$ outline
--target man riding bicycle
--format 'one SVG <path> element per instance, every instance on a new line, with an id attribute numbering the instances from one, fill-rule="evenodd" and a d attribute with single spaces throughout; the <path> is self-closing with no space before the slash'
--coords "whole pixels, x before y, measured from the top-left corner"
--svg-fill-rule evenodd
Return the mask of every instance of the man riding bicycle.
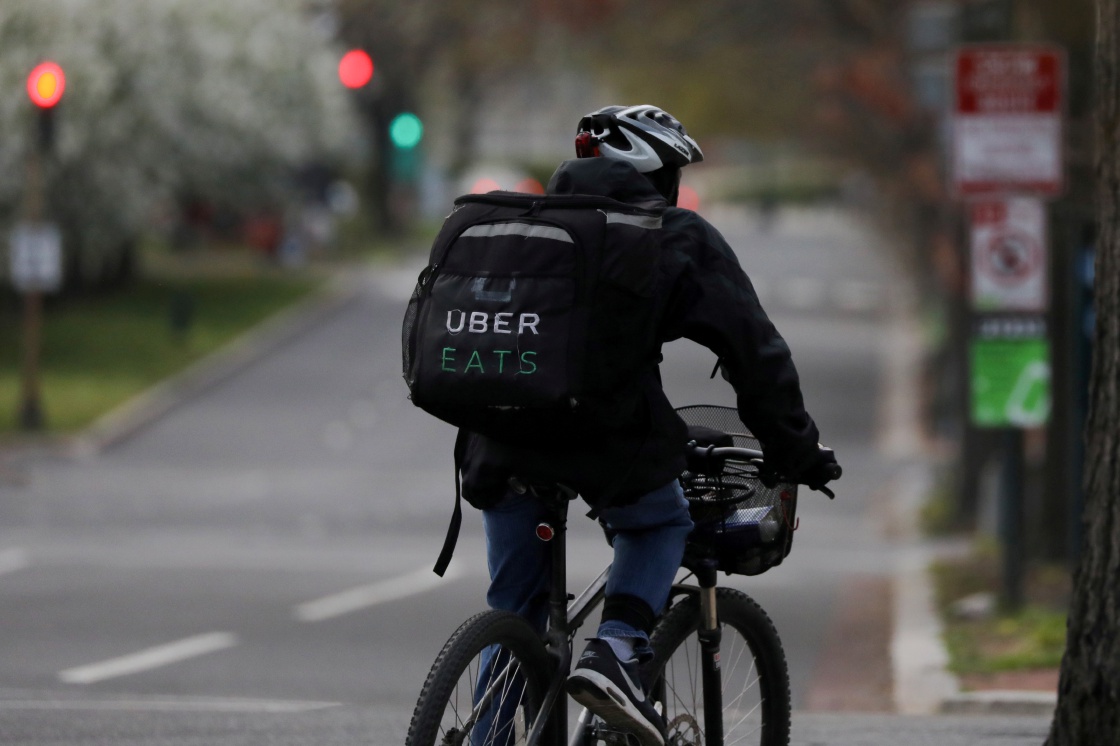
<path id="1" fill-rule="evenodd" d="M 650 363 L 632 380 L 632 389 L 640 393 L 641 405 L 584 441 L 543 449 L 467 433 L 462 457 L 463 497 L 483 512 L 491 584 L 486 599 L 492 608 L 516 612 L 544 632 L 548 611 L 549 551 L 533 534 L 543 508 L 527 485 L 557 482 L 569 486 L 591 504 L 610 539 L 614 553 L 601 622 L 566 683 L 570 695 L 611 725 L 634 733 L 644 745 L 664 744 L 665 723 L 641 686 L 637 667 L 651 656 L 648 637 L 667 599 L 693 524 L 677 478 L 685 468 L 687 429 L 663 392 L 657 365 L 660 344 L 685 337 L 716 353 L 723 376 L 736 392 L 739 417 L 763 445 L 768 466 L 785 478 L 818 488 L 828 482 L 837 462 L 831 450 L 820 447 L 817 427 L 806 411 L 790 350 L 763 310 L 754 289 L 722 235 L 697 213 L 676 207 L 682 167 L 704 159 L 699 147 L 675 118 L 654 106 L 609 106 L 581 118 L 575 143 L 577 159 L 562 162 L 547 185 L 548 194 L 606 196 L 635 206 L 666 206 L 659 231 L 660 249 L 654 289 L 658 349 L 650 349 Z"/>

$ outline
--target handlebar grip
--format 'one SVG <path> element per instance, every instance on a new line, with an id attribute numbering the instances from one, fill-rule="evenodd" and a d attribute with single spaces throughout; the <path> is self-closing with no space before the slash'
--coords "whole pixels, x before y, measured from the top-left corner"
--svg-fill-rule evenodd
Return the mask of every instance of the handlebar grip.
<path id="1" fill-rule="evenodd" d="M 839 464 L 834 463 L 826 465 L 826 472 L 829 480 L 837 480 L 842 476 L 843 470 Z"/>

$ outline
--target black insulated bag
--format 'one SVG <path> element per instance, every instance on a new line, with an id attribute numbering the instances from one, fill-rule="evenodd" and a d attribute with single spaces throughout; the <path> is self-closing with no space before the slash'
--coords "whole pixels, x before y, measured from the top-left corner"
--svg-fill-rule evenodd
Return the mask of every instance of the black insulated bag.
<path id="1" fill-rule="evenodd" d="M 530 195 L 496 192 L 460 197 L 433 244 L 428 265 L 421 273 L 403 323 L 403 370 L 413 403 L 431 414 L 460 428 L 516 444 L 548 443 L 579 436 L 593 426 L 632 415 L 641 404 L 634 376 L 657 361 L 653 296 L 657 268 L 662 210 L 636 207 L 604 197 L 572 195 Z"/>

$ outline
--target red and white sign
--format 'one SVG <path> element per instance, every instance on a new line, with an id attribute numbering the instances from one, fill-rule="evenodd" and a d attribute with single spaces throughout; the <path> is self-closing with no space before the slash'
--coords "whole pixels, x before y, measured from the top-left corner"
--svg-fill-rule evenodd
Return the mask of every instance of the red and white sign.
<path id="1" fill-rule="evenodd" d="M 1062 131 L 1063 108 L 1064 55 L 1060 49 L 1048 46 L 1007 44 L 964 47 L 958 50 L 954 59 L 952 142 L 952 185 L 957 195 L 966 196 L 1012 192 L 1052 195 L 1060 193 L 1063 187 Z"/>
<path id="2" fill-rule="evenodd" d="M 1045 311 L 1047 304 L 1047 230 L 1045 206 L 1041 199 L 1029 197 L 983 199 L 970 204 L 970 235 L 972 274 L 972 301 L 974 309 L 984 311 Z"/>

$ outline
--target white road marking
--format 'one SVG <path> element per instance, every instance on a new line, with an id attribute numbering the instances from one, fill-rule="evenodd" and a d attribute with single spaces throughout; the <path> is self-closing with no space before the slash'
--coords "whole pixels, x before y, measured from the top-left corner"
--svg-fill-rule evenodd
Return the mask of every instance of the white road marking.
<path id="1" fill-rule="evenodd" d="M 372 282 L 378 294 L 390 300 L 401 301 L 406 301 L 410 299 L 415 288 L 418 276 L 424 265 L 414 265 L 416 266 L 378 269 L 371 274 Z"/>
<path id="2" fill-rule="evenodd" d="M 786 279 L 779 291 L 779 296 L 787 307 L 802 310 L 816 309 L 822 305 L 825 295 L 825 282 L 819 278 L 811 277 L 792 277 Z"/>
<path id="3" fill-rule="evenodd" d="M 295 606 L 294 613 L 296 619 L 306 622 L 318 622 L 388 602 L 398 600 L 429 591 L 462 575 L 461 565 L 453 560 L 443 577 L 436 576 L 429 567 L 425 567 L 401 576 L 354 588 Z"/>
<path id="4" fill-rule="evenodd" d="M 341 706 L 341 703 L 308 701 L 198 698 L 178 698 L 161 697 L 149 699 L 139 698 L 94 700 L 36 699 L 32 700 L 0 699 L 0 711 L 21 710 L 52 711 L 66 710 L 89 711 L 154 712 L 207 712 L 230 713 L 299 713 Z"/>
<path id="5" fill-rule="evenodd" d="M 30 563 L 26 551 L 17 547 L 0 551 L 0 575 L 11 573 L 27 568 Z"/>
<path id="6" fill-rule="evenodd" d="M 66 683 L 81 684 L 89 684 L 108 679 L 142 672 L 231 647 L 237 644 L 237 636 L 226 632 L 214 632 L 199 635 L 163 645 L 157 646 L 131 654 L 97 663 L 65 670 L 59 673 L 60 680 Z"/>
<path id="7" fill-rule="evenodd" d="M 884 378 L 883 391 L 879 399 L 876 445 L 880 454 L 891 459 L 907 459 L 922 454 L 923 442 L 920 403 L 922 399 L 920 389 L 921 362 L 924 352 L 921 332 L 909 313 L 899 311 L 892 314 L 892 322 L 882 336 L 881 355 Z"/>
<path id="8" fill-rule="evenodd" d="M 750 277 L 763 308 L 776 310 L 789 309 L 804 311 L 834 309 L 839 311 L 860 313 L 878 310 L 885 303 L 885 294 L 881 285 L 871 281 L 861 280 L 827 279 L 805 276 L 795 276 L 776 279 L 759 275 Z"/>
<path id="9" fill-rule="evenodd" d="M 869 311 L 877 309 L 881 305 L 882 295 L 880 286 L 873 282 L 857 280 L 838 280 L 833 283 L 831 290 L 832 299 L 836 307 L 845 311 Z"/>

